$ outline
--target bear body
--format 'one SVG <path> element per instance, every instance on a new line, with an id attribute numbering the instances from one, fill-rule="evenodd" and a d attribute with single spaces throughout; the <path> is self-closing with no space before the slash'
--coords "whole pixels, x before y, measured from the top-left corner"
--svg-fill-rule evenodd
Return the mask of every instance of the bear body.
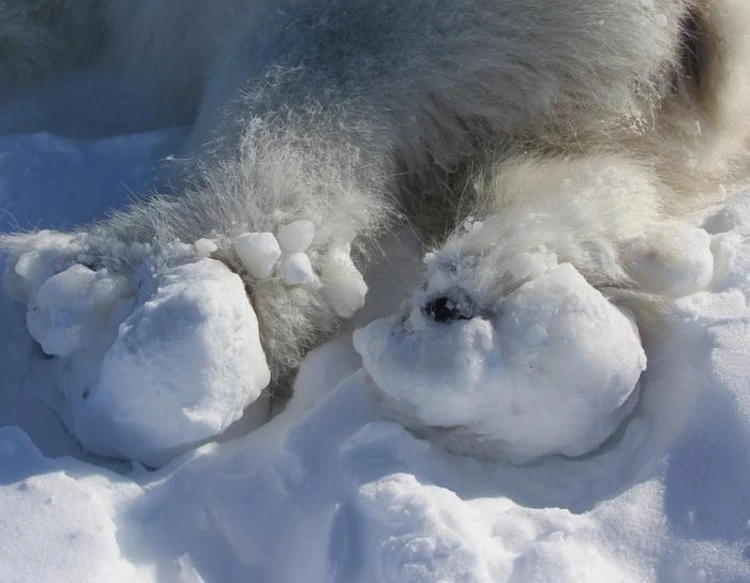
<path id="1" fill-rule="evenodd" d="M 359 271 L 383 233 L 401 220 L 415 228 L 430 251 L 423 289 L 415 293 L 397 324 L 418 335 L 420 318 L 442 325 L 497 312 L 504 298 L 541 273 L 544 262 L 569 263 L 612 302 L 632 309 L 637 326 L 646 328 L 670 297 L 698 289 L 702 275 L 679 290 L 652 285 L 642 266 L 649 261 L 681 269 L 681 252 L 644 235 L 696 208 L 717 201 L 745 151 L 748 123 L 750 72 L 750 9 L 743 0 L 227 0 L 211 3 L 200 0 L 9 0 L 0 2 L 0 82 L 13 87 L 81 65 L 115 70 L 147 88 L 176 121 L 193 123 L 185 157 L 171 181 L 174 191 L 150 197 L 70 236 L 71 245 L 53 248 L 35 233 L 5 236 L 6 288 L 19 299 L 31 303 L 45 280 L 79 263 L 128 277 L 148 264 L 155 281 L 173 265 L 201 255 L 200 248 L 241 276 L 256 315 L 273 383 L 283 384 L 305 354 L 363 305 L 366 288 Z M 18 267 L 32 253 L 45 257 L 35 278 L 24 277 Z M 405 425 L 422 429 L 404 406 L 397 415 Z"/>

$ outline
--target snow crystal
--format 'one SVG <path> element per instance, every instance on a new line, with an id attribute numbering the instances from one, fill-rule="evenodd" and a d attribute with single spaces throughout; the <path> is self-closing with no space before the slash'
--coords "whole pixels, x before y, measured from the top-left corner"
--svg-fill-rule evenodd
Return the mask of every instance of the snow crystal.
<path id="1" fill-rule="evenodd" d="M 569 264 L 563 264 L 522 286 L 500 305 L 494 318 L 476 317 L 447 324 L 434 322 L 415 309 L 404 323 L 394 318 L 379 320 L 354 334 L 354 343 L 388 410 L 408 426 L 419 429 L 447 427 L 455 430 L 437 430 L 436 437 L 454 450 L 500 457 L 516 462 L 528 462 L 547 454 L 581 455 L 598 447 L 618 426 L 634 404 L 631 395 L 647 362 L 635 327 L 621 311 L 610 303 Z"/>
<path id="2" fill-rule="evenodd" d="M 46 280 L 32 297 L 28 307 L 26 321 L 31 336 L 40 343 L 45 353 L 58 356 L 66 356 L 94 342 L 103 331 L 112 309 L 119 300 L 136 292 L 124 277 L 110 275 L 106 270 L 94 271 L 82 265 L 75 265 Z"/>
<path id="3" fill-rule="evenodd" d="M 251 276 L 258 279 L 265 279 L 270 275 L 274 267 L 281 256 L 281 250 L 277 240 L 272 233 L 244 233 L 235 238 L 233 244 L 235 252 Z"/>
<path id="4" fill-rule="evenodd" d="M 204 259 L 197 262 L 171 268 L 162 276 L 153 295 L 142 300 L 133 312 L 120 326 L 116 338 L 104 357 L 98 382 L 86 397 L 76 405 L 76 434 L 86 449 L 101 455 L 131 458 L 152 465 L 161 465 L 178 451 L 221 432 L 242 415 L 243 409 L 257 398 L 271 377 L 260 342 L 256 316 L 246 296 L 242 280 L 219 261 Z"/>
<path id="5" fill-rule="evenodd" d="M 277 234 L 278 243 L 284 253 L 301 253 L 307 250 L 313 242 L 315 235 L 315 226 L 313 222 L 309 220 L 300 220 L 291 223 L 280 228 Z"/>
<path id="6" fill-rule="evenodd" d="M 305 253 L 297 252 L 284 257 L 282 264 L 282 279 L 285 284 L 290 286 L 301 285 L 306 285 L 314 283 L 317 279 L 312 267 L 309 257 Z"/>

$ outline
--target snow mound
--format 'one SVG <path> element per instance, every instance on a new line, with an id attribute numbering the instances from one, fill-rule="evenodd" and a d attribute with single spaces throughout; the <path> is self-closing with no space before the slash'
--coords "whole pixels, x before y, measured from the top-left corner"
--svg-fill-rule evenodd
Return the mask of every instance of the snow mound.
<path id="1" fill-rule="evenodd" d="M 563 264 L 525 284 L 501 303 L 494 317 L 476 317 L 447 324 L 433 321 L 416 308 L 403 323 L 391 318 L 377 321 L 354 334 L 354 342 L 386 410 L 407 426 L 429 434 L 452 450 L 524 463 L 552 454 L 578 456 L 594 450 L 615 431 L 636 403 L 638 379 L 646 367 L 646 358 L 635 326 L 628 317 L 591 286 L 571 265 Z"/>
<path id="2" fill-rule="evenodd" d="M 168 269 L 157 281 L 154 293 L 141 300 L 120 325 L 113 343 L 104 354 L 97 382 L 77 404 L 75 433 L 88 450 L 100 455 L 130 458 L 155 466 L 165 463 L 177 452 L 222 432 L 242 415 L 244 408 L 257 399 L 271 377 L 260 342 L 256 316 L 245 294 L 241 279 L 220 262 L 211 258 Z"/>

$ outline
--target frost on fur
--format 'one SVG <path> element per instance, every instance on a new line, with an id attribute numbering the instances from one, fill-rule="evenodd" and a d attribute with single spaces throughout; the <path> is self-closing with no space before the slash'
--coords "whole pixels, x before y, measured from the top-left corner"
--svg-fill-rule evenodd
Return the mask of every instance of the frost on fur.
<path id="1" fill-rule="evenodd" d="M 403 316 L 421 330 L 443 330 L 447 340 L 466 327 L 478 344 L 503 342 L 502 307 L 539 303 L 520 310 L 555 337 L 557 318 L 568 317 L 581 332 L 568 359 L 591 373 L 579 404 L 585 410 L 602 383 L 608 392 L 592 422 L 555 451 L 574 455 L 597 445 L 623 416 L 645 363 L 638 338 L 671 298 L 709 285 L 715 265 L 708 235 L 677 224 L 685 213 L 720 199 L 747 146 L 750 11 L 742 0 L 474 0 L 350 1 L 344 11 L 336 0 L 280 4 L 273 1 L 130 0 L 27 0 L 0 4 L 0 63 L 0 79 L 14 86 L 72 65 L 102 65 L 147 88 L 180 120 L 194 123 L 185 155 L 168 181 L 174 185 L 71 235 L 45 232 L 3 237 L 6 291 L 30 305 L 29 329 L 45 351 L 65 359 L 88 349 L 112 322 L 150 321 L 145 314 L 173 284 L 190 310 L 201 310 L 176 278 L 212 287 L 211 265 L 241 287 L 257 325 L 263 359 L 251 357 L 260 387 L 267 366 L 274 386 L 287 381 L 305 354 L 363 306 L 367 289 L 363 271 L 383 232 L 402 219 L 430 246 L 423 289 L 414 293 Z M 358 346 L 386 404 L 406 424 L 429 433 L 442 422 L 418 390 L 410 401 L 395 390 L 386 360 L 399 356 L 380 344 L 404 327 L 398 318 L 359 334 Z M 476 453 L 477 442 L 496 443 L 494 453 L 514 451 L 492 420 L 471 412 L 478 406 L 457 393 L 460 433 L 473 444 L 453 448 Z M 592 363 L 586 332 L 597 321 L 613 344 L 628 346 L 610 360 Z M 493 379 L 477 381 L 486 409 L 506 397 Z M 128 362 L 136 358 L 119 339 L 121 331 L 104 343 Z M 550 433 L 548 443 L 520 452 L 518 458 L 541 456 L 558 437 Z M 413 347 L 426 376 L 428 335 Z M 90 353 L 104 375 L 113 365 L 103 353 Z M 471 374 L 512 374 L 485 362 Z M 444 392 L 461 389 L 459 364 L 445 372 L 457 381 Z M 521 385 L 545 387 L 544 379 L 531 372 Z M 559 312 L 541 296 L 559 290 Z M 539 356 L 553 349 L 527 337 Z M 212 353 L 201 364 L 210 370 L 221 358 Z M 156 351 L 166 363 L 185 354 Z M 219 312 L 202 312 L 208 330 Z M 202 347 L 200 335 L 182 340 Z"/>

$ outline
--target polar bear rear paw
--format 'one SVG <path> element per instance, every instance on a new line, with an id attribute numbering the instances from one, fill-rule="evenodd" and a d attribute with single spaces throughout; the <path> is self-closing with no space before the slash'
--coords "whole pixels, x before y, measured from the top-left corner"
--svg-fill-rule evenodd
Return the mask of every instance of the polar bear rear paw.
<path id="1" fill-rule="evenodd" d="M 526 282 L 494 306 L 484 306 L 471 293 L 453 286 L 428 299 L 418 294 L 419 301 L 405 315 L 376 321 L 355 333 L 354 342 L 386 412 L 407 427 L 438 442 L 453 451 L 523 464 L 548 455 L 580 456 L 596 449 L 615 432 L 637 402 L 639 379 L 647 364 L 637 328 L 630 318 L 595 289 L 569 264 L 561 264 Z"/>

